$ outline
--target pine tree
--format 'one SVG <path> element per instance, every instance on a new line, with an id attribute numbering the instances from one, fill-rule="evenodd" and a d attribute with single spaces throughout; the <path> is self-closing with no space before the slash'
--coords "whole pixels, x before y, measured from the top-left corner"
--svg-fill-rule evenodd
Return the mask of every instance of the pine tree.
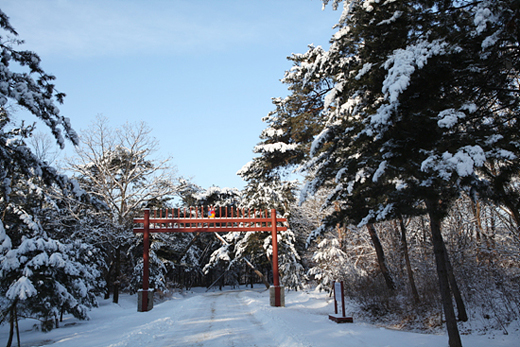
<path id="1" fill-rule="evenodd" d="M 211 253 L 203 267 L 202 271 L 206 276 L 214 274 L 218 277 L 211 285 L 219 283 L 220 290 L 225 283 L 234 286 L 239 285 L 239 265 L 242 258 L 235 254 L 236 240 L 242 237 L 241 233 L 233 232 L 227 233 L 198 233 L 194 235 L 199 241 L 207 244 Z M 195 207 L 204 207 L 203 215 L 207 217 L 208 210 L 209 206 L 215 208 L 215 218 L 227 216 L 234 214 L 240 203 L 241 197 L 241 192 L 235 188 L 222 188 L 214 186 L 207 189 L 201 189 L 193 195 Z"/>
<path id="2" fill-rule="evenodd" d="M 471 7 L 470 18 L 475 23 L 469 33 L 474 37 L 473 58 L 467 72 L 469 83 L 466 88 L 472 92 L 472 101 L 475 106 L 472 119 L 473 127 L 469 129 L 482 139 L 479 144 L 485 152 L 486 163 L 477 170 L 484 178 L 477 187 L 473 187 L 472 195 L 477 191 L 481 197 L 492 200 L 504 208 L 515 223 L 520 234 L 520 192 L 517 187 L 519 166 L 518 110 L 519 106 L 518 77 L 520 66 L 518 45 L 520 41 L 520 4 L 517 0 L 479 1 Z M 480 124 L 479 119 L 486 119 L 486 124 Z"/>
<path id="3" fill-rule="evenodd" d="M 0 238 L 2 246 L 0 250 L 0 276 L 3 284 L 0 288 L 0 295 L 6 298 L 4 310 L 11 311 L 11 324 L 16 323 L 19 313 L 42 320 L 42 329 L 52 329 L 54 320 L 64 313 L 70 313 L 80 319 L 87 319 L 87 309 L 96 305 L 95 297 L 101 285 L 99 267 L 95 257 L 96 251 L 91 245 L 76 241 L 71 241 L 70 235 L 71 229 L 58 223 L 65 208 L 64 200 L 80 202 L 76 196 L 82 192 L 76 187 L 74 192 L 64 190 L 56 184 L 50 185 L 37 175 L 26 176 L 17 167 L 9 167 L 12 180 L 7 200 L 2 200 L 3 205 Z M 28 150 L 23 140 L 9 142 L 16 143 L 16 150 Z M 34 159 L 39 165 L 47 165 Z M 74 182 L 70 182 L 71 187 L 75 187 Z"/>
<path id="4" fill-rule="evenodd" d="M 348 256 L 340 247 L 340 243 L 336 238 L 332 239 L 324 238 L 318 245 L 318 249 L 313 255 L 312 260 L 315 265 L 309 269 L 308 274 L 314 278 L 314 280 L 318 282 L 317 289 L 331 292 L 333 282 L 344 277 L 344 264 L 347 263 Z"/>
<path id="5" fill-rule="evenodd" d="M 391 2 L 347 1 L 340 29 L 333 39 L 329 53 L 318 64 L 302 65 L 302 69 L 332 76 L 336 86 L 325 98 L 333 107 L 326 124 L 311 146 L 311 159 L 306 166 L 315 171 L 315 177 L 308 185 L 308 195 L 332 180 L 336 188 L 328 200 L 342 203 L 335 220 L 348 218 L 361 225 L 406 215 L 429 214 L 441 293 L 451 346 L 459 346 L 460 342 L 452 306 L 449 281 L 449 263 L 441 231 L 441 223 L 464 185 L 475 187 L 486 186 L 475 174 L 497 159 L 504 168 L 516 160 L 517 121 L 513 121 L 518 94 L 514 92 L 516 74 L 505 70 L 498 58 L 504 55 L 500 49 L 490 49 L 498 40 L 499 30 L 489 32 L 488 24 L 492 27 L 497 21 L 489 2 L 423 1 Z M 338 51 L 339 57 L 331 59 Z"/>
<path id="6" fill-rule="evenodd" d="M 201 206 L 220 208 L 219 207 L 237 208 L 241 200 L 241 194 L 239 190 L 235 188 L 222 188 L 214 186 L 207 189 L 202 189 L 194 194 L 192 195 L 195 200 L 194 206 L 198 207 Z M 220 212 L 219 209 L 216 209 L 216 216 L 218 217 Z"/>
<path id="7" fill-rule="evenodd" d="M 17 50 L 22 41 L 16 38 L 17 34 L 4 13 L 0 10 L 0 25 L 2 32 L 0 39 L 0 238 L 0 267 L 2 310 L 10 313 L 11 330 L 8 345 L 12 343 L 14 327 L 17 323 L 18 311 L 45 320 L 62 312 L 69 312 L 82 319 L 86 318 L 86 309 L 95 304 L 93 297 L 96 291 L 97 267 L 89 265 L 90 257 L 78 258 L 88 246 L 69 242 L 61 242 L 53 238 L 46 226 L 49 215 L 59 210 L 63 202 L 56 194 L 78 201 L 89 202 L 90 198 L 81 190 L 76 182 L 61 174 L 31 151 L 26 142 L 32 135 L 35 126 L 17 125 L 12 122 L 12 111 L 19 107 L 40 120 L 49 128 L 59 146 L 63 149 L 66 138 L 76 145 L 78 139 L 67 118 L 60 115 L 56 103 L 61 103 L 65 95 L 56 91 L 53 82 L 54 76 L 45 73 L 40 65 L 40 58 L 34 52 Z"/>
<path id="8" fill-rule="evenodd" d="M 434 72 L 444 77 L 437 68 L 425 69 L 427 63 L 443 69 L 442 61 L 436 64 L 437 58 L 452 53 L 456 50 L 431 33 L 431 13 L 428 9 L 429 4 L 418 1 L 385 3 L 351 1 L 343 25 L 333 40 L 330 52 L 340 52 L 340 59 L 328 60 L 329 70 L 336 71 L 335 88 L 327 97 L 334 109 L 327 114 L 328 122 L 313 144 L 311 153 L 316 159 L 308 164 L 315 170 L 316 175 L 309 185 L 311 192 L 328 180 L 334 179 L 336 187 L 329 199 L 341 203 L 341 209 L 336 212 L 336 217 L 348 218 L 361 225 L 396 217 L 395 211 L 404 214 L 421 213 L 413 208 L 420 207 L 419 202 L 435 191 L 427 188 L 425 195 L 421 195 L 421 185 L 431 177 L 422 173 L 416 159 L 420 159 L 423 150 L 437 143 L 436 133 L 428 132 L 433 126 L 437 97 L 430 92 L 442 93 L 442 86 L 436 92 L 434 84 L 439 78 L 430 80 Z M 441 289 L 451 346 L 460 346 L 460 340 L 454 319 L 446 273 L 444 249 L 441 237 L 437 243 L 436 253 Z M 439 210 L 441 206 L 428 205 L 432 222 L 432 234 L 440 236 Z M 418 72 L 428 75 L 413 88 L 408 88 L 413 74 Z M 455 195 L 455 191 L 447 189 L 442 193 L 442 199 L 449 202 Z M 426 92 L 420 93 L 420 87 L 427 88 L 431 98 L 425 99 Z M 401 96 L 408 90 L 414 94 L 409 97 Z M 441 197 L 431 197 L 431 201 L 438 201 Z"/>
<path id="9" fill-rule="evenodd" d="M 14 309 L 34 318 L 41 319 L 43 330 L 51 330 L 54 326 L 53 322 L 63 313 L 70 313 L 79 319 L 88 319 L 87 312 L 89 308 L 97 305 L 95 295 L 100 291 L 97 285 L 100 274 L 96 267 L 92 266 L 94 255 L 86 244 L 76 243 L 64 244 L 49 237 L 42 231 L 32 230 L 39 232 L 31 238 L 24 237 L 18 246 L 9 250 L 5 247 L 2 251 L 2 266 L 0 270 L 0 274 L 3 280 L 11 285 L 2 289 L 2 295 L 10 301 L 10 305 L 7 309 Z M 10 239 L 2 225 L 1 236 L 4 245 L 9 243 Z"/>
<path id="10" fill-rule="evenodd" d="M 291 216 L 292 207 L 296 199 L 295 194 L 298 187 L 297 181 L 282 181 L 278 179 L 249 176 L 246 164 L 246 169 L 241 170 L 240 174 L 244 177 L 249 177 L 249 181 L 243 192 L 242 206 L 247 209 L 255 210 L 253 209 L 266 210 L 275 209 L 281 216 L 290 220 Z M 288 230 L 279 232 L 278 237 L 278 246 L 279 268 L 281 279 L 281 283 L 288 288 L 293 289 L 299 289 L 303 287 L 306 277 L 300 254 L 302 242 L 294 232 L 289 224 Z M 248 247 L 242 244 L 240 248 L 249 249 L 249 252 L 258 252 L 261 250 L 257 247 L 250 247 L 254 245 L 258 246 L 262 245 L 264 253 L 271 262 L 272 256 L 272 236 L 265 233 L 255 233 L 255 235 L 247 235 L 242 243 L 249 243 Z"/>
<path id="11" fill-rule="evenodd" d="M 518 211 L 516 191 L 511 184 L 516 178 L 514 173 L 518 163 L 518 90 L 517 85 L 518 1 L 374 1 L 346 0 L 344 4 L 343 13 L 328 51 L 311 46 L 306 54 L 293 55 L 294 66 L 282 80 L 292 86 L 292 96 L 278 102 L 282 107 L 268 119 L 271 125 L 263 135 L 273 137 L 273 141 L 260 146 L 263 156 L 252 163 L 248 171 L 254 174 L 268 176 L 281 170 L 275 168 L 299 164 L 308 175 L 308 181 L 302 193 L 303 199 L 324 188 L 333 189 L 325 205 L 338 207 L 320 229 L 332 228 L 338 223 L 363 225 L 401 217 L 427 214 L 429 218 L 443 303 L 451 346 L 461 345 L 451 300 L 449 262 L 440 224 L 464 186 L 500 201 L 510 210 L 513 217 Z M 299 141 L 292 137 L 281 144 L 274 142 L 277 138 L 290 133 L 287 120 L 304 116 L 305 97 L 313 105 L 319 105 L 319 112 L 308 119 L 313 125 L 313 136 Z M 281 155 L 297 149 L 302 152 L 299 156 Z M 277 149 L 278 157 L 273 159 L 271 154 L 263 154 Z M 333 1 L 336 8 L 342 1 Z M 483 172 L 488 180 L 481 180 Z"/>

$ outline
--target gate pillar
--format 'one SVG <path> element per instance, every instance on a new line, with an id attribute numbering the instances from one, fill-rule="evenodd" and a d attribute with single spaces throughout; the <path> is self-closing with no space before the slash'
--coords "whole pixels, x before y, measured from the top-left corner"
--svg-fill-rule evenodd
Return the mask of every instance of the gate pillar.
<path id="1" fill-rule="evenodd" d="M 283 294 L 284 288 L 280 286 L 279 277 L 278 254 L 277 229 L 276 210 L 272 208 L 271 212 L 272 228 L 272 256 L 273 278 L 273 286 L 270 290 L 270 300 L 271 306 L 282 307 L 280 306 L 285 306 L 285 299 L 282 303 L 282 297 L 285 298 Z"/>
<path id="2" fill-rule="evenodd" d="M 153 300 L 153 296 L 149 295 L 149 228 L 150 210 L 145 208 L 144 213 L 144 221 L 143 225 L 144 229 L 143 234 L 143 288 L 140 294 L 138 307 L 138 311 L 143 312 L 150 311 L 153 307 L 153 302 L 149 305 L 149 299 Z"/>

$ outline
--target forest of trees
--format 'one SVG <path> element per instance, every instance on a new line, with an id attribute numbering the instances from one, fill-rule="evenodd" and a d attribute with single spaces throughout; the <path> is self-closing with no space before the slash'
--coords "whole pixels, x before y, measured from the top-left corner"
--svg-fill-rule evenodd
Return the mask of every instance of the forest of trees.
<path id="1" fill-rule="evenodd" d="M 256 156 L 237 173 L 247 182 L 243 190 L 215 187 L 203 188 L 177 174 L 171 158 L 157 159 L 158 145 L 146 124 L 125 124 L 112 129 L 105 118 L 99 116 L 89 129 L 78 135 L 57 108 L 65 96 L 53 84 L 54 77 L 43 72 L 37 53 L 19 50 L 21 43 L 6 14 L 0 11 L 0 270 L 0 322 L 10 324 L 10 346 L 20 317 L 39 318 L 43 331 L 57 327 L 64 313 L 84 320 L 100 295 L 117 302 L 120 291 L 135 293 L 142 283 L 142 239 L 132 233 L 132 221 L 146 208 L 158 209 L 207 205 L 275 210 L 288 219 L 289 229 L 278 236 L 282 285 L 291 290 L 315 287 L 330 292 L 332 281 L 344 280 L 346 296 L 359 307 L 360 318 L 399 328 L 433 331 L 446 326 L 450 347 L 461 346 L 460 333 L 472 333 L 471 321 L 481 321 L 480 328 L 507 332 L 511 323 L 520 319 L 520 74 L 520 0 L 323 0 L 323 5 L 343 10 L 328 49 L 310 45 L 307 52 L 289 57 L 293 65 L 282 80 L 288 89 L 288 96 L 273 99 L 273 111 L 264 118 L 266 126 L 254 151 Z M 160 295 L 197 286 L 272 284 L 270 233 L 174 234 L 152 234 L 150 254 L 150 285 Z M 35 134 L 35 126 L 16 121 L 13 115 L 21 109 L 42 120 L 61 149 L 67 140 L 77 149 L 62 168 L 55 168 L 46 149 L 48 139 Z"/>

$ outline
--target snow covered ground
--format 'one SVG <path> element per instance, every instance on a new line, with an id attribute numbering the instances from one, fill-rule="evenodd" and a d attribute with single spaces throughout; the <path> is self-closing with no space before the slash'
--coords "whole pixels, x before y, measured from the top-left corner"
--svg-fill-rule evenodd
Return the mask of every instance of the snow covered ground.
<path id="1" fill-rule="evenodd" d="M 286 308 L 269 307 L 269 293 L 264 289 L 248 289 L 205 292 L 204 288 L 188 292 L 174 294 L 171 299 L 155 305 L 152 311 L 143 313 L 137 312 L 136 296 L 122 295 L 119 304 L 114 304 L 109 300 L 100 300 L 100 307 L 92 310 L 90 321 L 79 321 L 73 318 L 65 319 L 60 328 L 44 334 L 32 328 L 36 321 L 25 320 L 20 323 L 22 346 L 116 347 L 215 346 L 274 346 L 299 346 L 325 347 L 343 346 L 384 347 L 388 346 L 405 347 L 419 346 L 432 347 L 447 346 L 447 335 L 429 335 L 391 330 L 360 322 L 350 323 L 338 324 L 328 319 L 328 314 L 333 313 L 333 300 L 321 291 L 286 292 Z M 463 346 L 472 347 L 509 346 L 519 347 L 520 343 L 520 333 L 516 331 L 506 335 L 496 333 L 484 336 L 472 335 L 462 335 Z M 0 329 L 0 344 L 6 343 L 8 335 L 8 326 L 4 325 Z"/>

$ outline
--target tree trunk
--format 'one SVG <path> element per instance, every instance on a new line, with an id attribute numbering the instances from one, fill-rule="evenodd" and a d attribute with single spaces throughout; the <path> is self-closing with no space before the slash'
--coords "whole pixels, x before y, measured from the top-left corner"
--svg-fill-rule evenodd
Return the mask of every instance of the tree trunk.
<path id="1" fill-rule="evenodd" d="M 222 274 L 219 278 L 220 279 L 219 284 L 219 289 L 221 292 L 224 286 L 225 280 L 224 276 L 227 270 L 224 270 Z"/>
<path id="2" fill-rule="evenodd" d="M 104 299 L 107 300 L 110 298 L 110 280 L 107 278 L 110 276 L 109 274 L 105 280 L 106 282 L 106 289 L 105 287 L 106 291 L 105 289 Z"/>
<path id="3" fill-rule="evenodd" d="M 436 203 L 428 199 L 426 202 L 428 213 L 430 220 L 430 226 L 438 276 L 441 298 L 449 340 L 449 347 L 462 347 L 462 345 L 459 333 L 451 296 L 448 275 L 448 270 L 446 260 L 445 247 L 441 232 L 441 219 L 437 213 L 438 209 Z"/>
<path id="4" fill-rule="evenodd" d="M 104 299 L 107 300 L 110 298 L 111 287 L 112 285 L 112 280 L 114 264 L 114 260 L 112 259 L 108 268 L 108 270 L 105 276 L 106 288 Z"/>
<path id="5" fill-rule="evenodd" d="M 18 347 L 22 346 L 21 345 L 20 338 L 19 326 L 18 322 L 17 307 L 18 306 L 14 305 L 15 326 L 16 330 L 17 341 Z"/>
<path id="6" fill-rule="evenodd" d="M 252 269 L 248 267 L 249 271 L 248 269 L 249 275 L 250 287 L 253 288 L 254 280 L 254 275 Z M 263 275 L 257 270 L 262 276 L 263 278 Z"/>
<path id="7" fill-rule="evenodd" d="M 119 294 L 120 282 L 120 277 L 121 249 L 119 245 L 116 249 L 115 262 L 114 280 L 113 285 L 113 303 L 118 303 Z"/>
<path id="8" fill-rule="evenodd" d="M 401 242 L 404 255 L 407 272 L 409 281 L 411 288 L 412 294 L 416 305 L 420 303 L 420 298 L 416 286 L 413 273 L 411 266 L 408 249 L 406 233 L 406 228 L 403 220 L 400 216 L 399 220 L 401 232 Z"/>
<path id="9" fill-rule="evenodd" d="M 14 316 L 13 311 L 14 305 L 13 305 L 10 310 L 10 322 L 9 335 L 6 347 L 11 347 L 14 334 Z"/>
<path id="10" fill-rule="evenodd" d="M 339 247 L 342 251 L 344 249 L 345 235 L 345 227 L 340 224 L 342 223 L 338 223 L 336 224 L 336 228 L 338 235 Z M 334 204 L 334 208 L 336 212 L 340 212 L 339 202 L 335 200 Z"/>
<path id="11" fill-rule="evenodd" d="M 480 243 L 482 235 L 484 234 L 482 223 L 480 208 L 480 202 L 481 201 L 477 200 L 474 201 L 474 199 L 470 197 L 470 203 L 472 212 L 475 218 L 477 227 L 476 236 L 476 241 Z"/>
<path id="12" fill-rule="evenodd" d="M 16 310 L 17 303 L 17 299 L 16 298 L 9 310 L 10 319 L 9 322 L 10 325 L 9 330 L 9 335 L 6 347 L 11 347 L 14 336 L 15 328 L 16 326 L 17 331 L 18 341 L 18 345 L 20 345 L 17 317 Z"/>
<path id="13" fill-rule="evenodd" d="M 367 228 L 376 251 L 377 258 L 380 269 L 383 275 L 388 289 L 395 290 L 395 285 L 386 264 L 385 260 L 384 251 L 381 244 L 376 231 L 373 224 L 367 224 Z"/>
<path id="14" fill-rule="evenodd" d="M 461 321 L 466 322 L 468 319 L 467 313 L 465 307 L 464 301 L 463 299 L 456 280 L 448 253 L 444 243 L 443 243 L 446 260 L 447 269 L 448 273 L 448 277 L 452 293 L 455 299 L 456 304 L 458 313 L 458 320 Z"/>

